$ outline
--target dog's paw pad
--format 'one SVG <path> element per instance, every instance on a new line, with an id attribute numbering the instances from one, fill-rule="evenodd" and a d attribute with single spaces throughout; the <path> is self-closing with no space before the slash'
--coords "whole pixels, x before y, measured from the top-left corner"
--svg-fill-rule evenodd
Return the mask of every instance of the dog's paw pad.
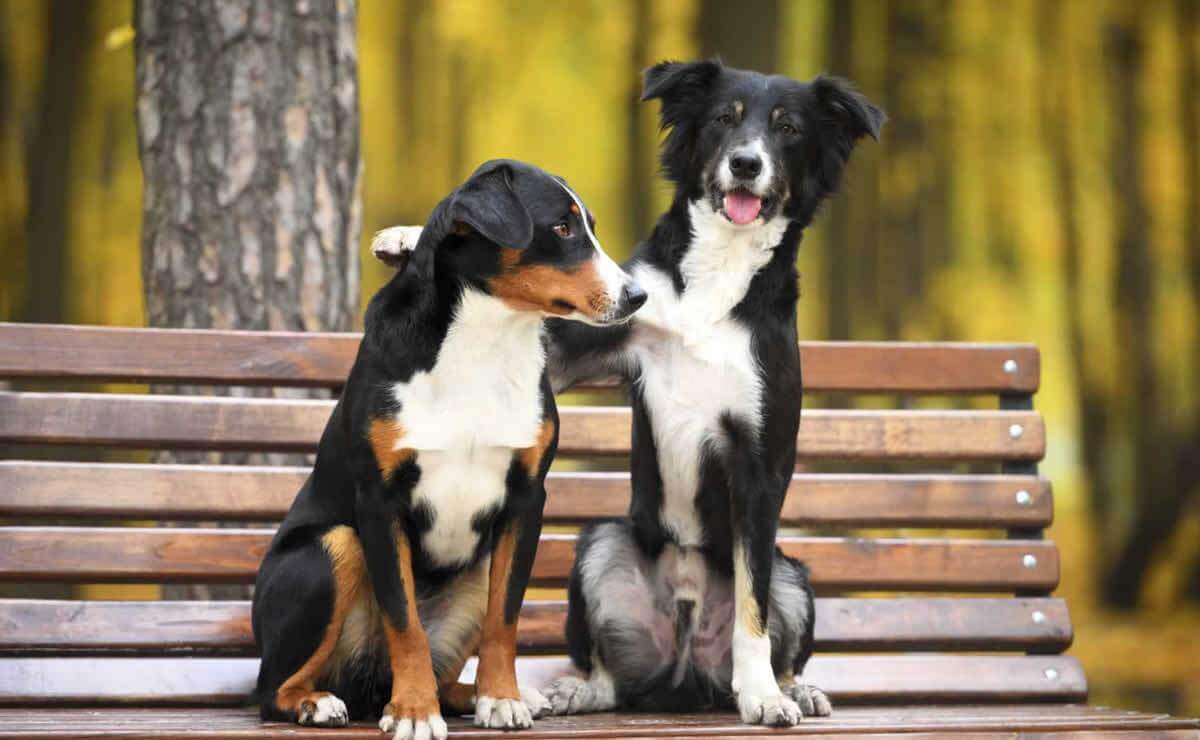
<path id="1" fill-rule="evenodd" d="M 422 719 L 416 719 L 405 716 L 397 717 L 386 712 L 377 725 L 383 733 L 391 735 L 393 740 L 446 740 L 448 735 L 447 725 L 440 714 L 431 714 Z"/>
<path id="2" fill-rule="evenodd" d="M 307 699 L 301 703 L 298 719 L 298 723 L 304 725 L 330 727 L 340 727 L 348 725 L 349 721 L 348 711 L 345 704 L 337 697 L 331 694 L 325 694 Z"/>
<path id="3" fill-rule="evenodd" d="M 832 705 L 826 694 L 817 687 L 799 683 L 794 683 L 784 691 L 796 702 L 804 716 L 822 717 L 831 716 L 832 712 Z"/>
<path id="4" fill-rule="evenodd" d="M 475 726 L 483 728 L 502 729 L 524 729 L 532 726 L 533 717 L 529 707 L 521 699 L 503 698 L 498 698 L 482 695 L 477 698 L 475 710 L 474 721 Z"/>
<path id="5" fill-rule="evenodd" d="M 794 700 L 782 694 L 762 696 L 742 692 L 738 694 L 737 702 L 741 719 L 744 723 L 782 727 L 793 726 L 799 723 L 802 717 L 801 710 Z"/>
<path id="6" fill-rule="evenodd" d="M 520 689 L 521 699 L 528 708 L 533 719 L 538 719 L 551 713 L 552 709 L 550 702 L 541 692 L 534 688 L 522 687 Z"/>

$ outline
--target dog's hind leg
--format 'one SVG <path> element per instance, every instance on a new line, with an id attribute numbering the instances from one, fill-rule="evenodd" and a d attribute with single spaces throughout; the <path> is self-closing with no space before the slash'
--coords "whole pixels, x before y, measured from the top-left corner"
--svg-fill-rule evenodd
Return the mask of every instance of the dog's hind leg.
<path id="1" fill-rule="evenodd" d="M 288 673 L 276 686 L 260 685 L 260 702 L 264 718 L 292 720 L 304 725 L 344 726 L 350 721 L 345 702 L 330 692 L 317 690 L 317 683 L 326 671 L 349 611 L 362 594 L 365 583 L 362 549 L 349 527 L 335 527 L 324 534 L 319 541 L 280 555 L 264 570 L 267 577 L 261 580 L 256 599 L 259 621 L 264 624 L 262 684 L 275 684 L 271 677 Z M 305 644 L 305 635 L 319 636 L 306 656 L 299 655 L 296 646 Z M 298 658 L 303 662 L 293 670 L 281 669 L 284 663 L 296 664 Z M 323 615 L 324 626 L 313 624 L 315 615 Z"/>
<path id="2" fill-rule="evenodd" d="M 820 688 L 797 681 L 812 653 L 815 617 L 813 592 L 809 580 L 808 568 L 800 561 L 786 556 L 777 549 L 771 582 L 769 630 L 772 644 L 772 662 L 781 691 L 796 702 L 804 716 L 828 716 L 832 714 L 832 704 Z"/>
<path id="3" fill-rule="evenodd" d="M 652 636 L 655 622 L 667 622 L 669 618 L 656 612 L 654 589 L 641 565 L 637 547 L 632 538 L 628 520 L 601 523 L 584 528 L 579 537 L 575 561 L 569 582 L 567 627 L 568 651 L 576 668 L 587 677 L 571 675 L 558 678 L 543 690 L 554 715 L 607 711 L 617 707 L 624 688 L 657 674 L 669 663 L 669 656 L 662 654 L 672 645 L 656 643 Z M 673 637 L 664 633 L 663 640 L 673 641 Z"/>

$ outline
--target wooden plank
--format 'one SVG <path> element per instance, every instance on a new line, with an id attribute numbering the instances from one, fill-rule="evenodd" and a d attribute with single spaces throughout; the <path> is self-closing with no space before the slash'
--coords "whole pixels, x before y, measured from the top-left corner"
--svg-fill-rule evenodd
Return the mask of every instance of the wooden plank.
<path id="1" fill-rule="evenodd" d="M 918 654 L 878 656 L 814 656 L 806 670 L 805 679 L 825 689 L 835 701 L 956 701 L 1079 700 L 1086 694 L 1086 680 L 1076 659 L 1065 656 L 971 656 Z M 251 658 L 56 658 L 0 658 L 0 705 L 82 703 L 236 705 L 245 701 L 254 683 L 258 660 Z M 523 683 L 539 686 L 570 670 L 565 658 L 520 658 L 517 672 Z"/>
<path id="2" fill-rule="evenodd" d="M 58 378 L 70 380 L 119 380 L 132 382 L 299 386 L 339 386 L 345 379 L 358 348 L 359 334 L 144 329 L 36 324 L 0 324 L 0 378 Z M 1041 361 L 1036 347 L 1024 344 L 855 342 L 801 342 L 800 347 L 807 390 L 818 391 L 930 393 L 1034 393 L 1038 388 Z"/>
<path id="3" fill-rule="evenodd" d="M 832 718 L 807 718 L 796 728 L 770 730 L 771 736 L 863 736 L 868 733 L 901 733 L 910 740 L 928 737 L 930 732 L 942 737 L 1039 737 L 1052 732 L 1054 737 L 1069 737 L 1072 732 L 1115 733 L 1117 738 L 1135 732 L 1171 733 L 1194 739 L 1200 723 L 1193 719 L 1070 704 L 1044 703 L 1039 704 L 838 706 Z M 194 734 L 202 727 L 204 737 L 224 740 L 274 738 L 337 738 L 362 737 L 376 729 L 364 722 L 343 730 L 260 722 L 254 710 L 237 708 L 124 708 L 110 707 L 79 709 L 44 707 L 36 709 L 0 709 L 0 722 L 8 736 L 78 738 L 103 733 L 138 738 L 174 738 Z M 620 714 L 607 713 L 542 719 L 520 734 L 522 738 L 603 737 L 707 737 L 762 736 L 766 732 L 738 724 L 731 711 L 682 715 L 638 713 Z M 448 718 L 452 738 L 495 738 L 497 733 L 472 727 L 469 719 Z"/>
<path id="4" fill-rule="evenodd" d="M 121 519 L 276 521 L 282 518 L 309 472 L 308 468 L 235 466 L 74 463 L 0 460 L 0 517 L 37 517 L 80 520 Z M 922 527 L 995 528 L 1043 528 L 1051 524 L 1053 509 L 1049 480 L 1033 476 L 987 475 L 902 475 L 796 474 L 780 517 L 784 526 Z M 623 473 L 552 472 L 547 481 L 546 523 L 573 523 L 625 514 L 629 503 L 629 474 Z"/>
<path id="5" fill-rule="evenodd" d="M 0 441 L 21 444 L 58 444 L 150 449 L 195 449 L 273 451 L 313 451 L 333 407 L 333 401 L 220 397 L 0 392 Z M 1043 421 L 1038 413 L 1021 411 L 882 411 L 805 410 L 798 437 L 801 460 L 1038 460 L 1045 450 Z M 559 455 L 627 455 L 630 442 L 630 408 L 568 406 L 561 409 L 562 426 L 559 442 Z"/>
<path id="6" fill-rule="evenodd" d="M 1065 601 L 1053 598 L 905 598 L 818 598 L 815 643 L 818 651 L 946 651 L 953 650 L 1062 652 L 1071 642 L 1072 631 Z M 0 599 L 0 652 L 11 654 L 68 653 L 98 655 L 137 651 L 141 654 L 211 654 L 216 652 L 254 655 L 249 602 L 183 601 L 134 602 L 122 601 L 68 601 Z M 520 616 L 518 642 L 523 653 L 565 653 L 566 604 L 562 601 L 525 601 Z"/>
<path id="7" fill-rule="evenodd" d="M 0 527 L 0 582 L 170 582 L 251 583 L 272 535 L 272 530 L 66 527 Z M 937 590 L 972 591 L 1053 590 L 1059 579 L 1058 552 L 1053 542 L 1014 540 L 882 539 L 823 537 L 781 537 L 777 540 L 784 551 L 807 562 L 815 585 L 826 590 Z M 563 584 L 574 560 L 575 535 L 544 534 L 539 544 L 533 573 L 536 584 Z"/>

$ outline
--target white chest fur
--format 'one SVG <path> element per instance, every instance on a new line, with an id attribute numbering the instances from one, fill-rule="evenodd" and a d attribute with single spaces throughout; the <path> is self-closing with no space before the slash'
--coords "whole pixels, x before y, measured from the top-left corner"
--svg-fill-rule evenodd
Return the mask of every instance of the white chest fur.
<path id="1" fill-rule="evenodd" d="M 750 329 L 729 315 L 745 295 L 753 276 L 768 263 L 787 225 L 782 218 L 751 229 L 731 225 L 705 204 L 693 203 L 691 208 L 693 240 L 680 268 L 687 287 L 677 296 L 669 276 L 645 264 L 635 269 L 634 276 L 649 295 L 647 303 L 636 316 L 631 347 L 640 368 L 642 395 L 648 408 L 663 486 L 662 522 L 684 546 L 702 545 L 703 531 L 696 514 L 694 501 L 699 485 L 701 451 L 721 444 L 720 418 L 726 413 L 757 428 L 760 422 L 761 386 L 760 371 L 752 346 Z"/>
<path id="2" fill-rule="evenodd" d="M 433 513 L 433 525 L 421 544 L 439 565 L 457 565 L 469 559 L 479 538 L 472 528 L 474 515 L 502 505 L 505 494 L 505 479 L 514 451 L 535 444 L 542 417 L 540 382 L 545 362 L 541 338 L 541 317 L 535 313 L 514 311 L 495 298 L 468 289 L 456 313 L 433 368 L 395 385 L 392 392 L 399 406 L 397 420 L 404 433 L 398 444 L 416 451 L 421 474 L 412 501 L 423 504 Z"/>

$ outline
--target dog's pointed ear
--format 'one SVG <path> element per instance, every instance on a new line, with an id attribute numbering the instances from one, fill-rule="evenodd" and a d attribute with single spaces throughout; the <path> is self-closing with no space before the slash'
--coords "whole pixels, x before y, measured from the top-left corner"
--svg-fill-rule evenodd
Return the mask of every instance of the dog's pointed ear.
<path id="1" fill-rule="evenodd" d="M 485 238 L 501 246 L 521 250 L 527 248 L 533 240 L 533 225 L 531 216 L 513 189 L 512 182 L 514 175 L 512 163 L 504 160 L 493 160 L 482 165 L 457 189 L 438 204 L 420 235 L 410 261 L 421 278 L 432 279 L 434 266 L 434 252 L 450 235 L 465 233 L 464 229 L 472 229 Z"/>
<path id="2" fill-rule="evenodd" d="M 660 127 L 669 132 L 662 145 L 660 159 L 665 175 L 674 182 L 682 182 L 688 179 L 696 165 L 694 159 L 696 134 L 702 124 L 712 87 L 723 69 L 719 61 L 686 62 L 664 61 L 650 67 L 644 73 L 643 101 L 661 99 Z"/>
<path id="3" fill-rule="evenodd" d="M 644 73 L 644 85 L 641 100 L 662 99 L 665 106 L 685 98 L 706 95 L 721 69 L 720 63 L 716 61 L 684 62 L 672 61 L 663 61 L 646 69 Z"/>
<path id="4" fill-rule="evenodd" d="M 862 137 L 867 135 L 878 141 L 882 125 L 887 120 L 884 112 L 855 90 L 849 82 L 840 78 L 822 75 L 814 79 L 813 86 L 816 97 L 827 120 L 837 126 L 842 136 L 852 144 Z"/>

